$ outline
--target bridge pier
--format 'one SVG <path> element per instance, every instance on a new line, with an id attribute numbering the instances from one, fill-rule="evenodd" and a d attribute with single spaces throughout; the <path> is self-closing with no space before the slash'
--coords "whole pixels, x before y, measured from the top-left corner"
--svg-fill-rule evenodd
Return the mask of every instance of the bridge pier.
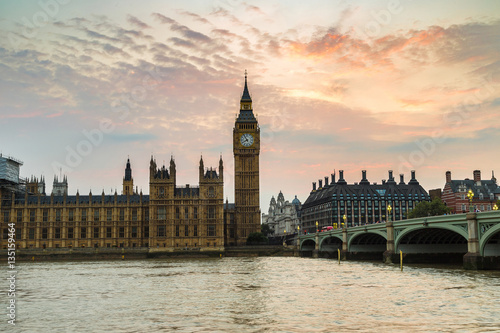
<path id="1" fill-rule="evenodd" d="M 318 258 L 319 256 L 319 236 L 318 232 L 316 232 L 315 237 L 315 248 L 312 253 L 312 257 L 314 258 Z"/>
<path id="2" fill-rule="evenodd" d="M 399 262 L 399 256 L 396 255 L 395 250 L 394 228 L 393 222 L 389 221 L 386 222 L 387 237 L 386 250 L 383 254 L 383 262 L 386 263 L 395 263 Z"/>

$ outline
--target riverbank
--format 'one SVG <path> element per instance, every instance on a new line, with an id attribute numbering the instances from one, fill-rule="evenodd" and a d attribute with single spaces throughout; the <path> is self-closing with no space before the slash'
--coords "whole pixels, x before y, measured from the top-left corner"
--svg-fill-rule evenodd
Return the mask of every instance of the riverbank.
<path id="1" fill-rule="evenodd" d="M 221 251 L 201 251 L 198 249 L 180 249 L 172 251 L 158 251 L 156 248 L 153 252 L 148 248 L 62 248 L 40 249 L 16 249 L 15 256 L 16 261 L 46 261 L 69 260 L 116 260 L 139 259 L 162 258 L 196 258 L 219 257 L 223 256 L 230 257 L 249 257 L 272 256 L 294 256 L 295 252 L 293 248 L 286 248 L 280 245 L 266 245 L 262 246 L 254 246 L 228 247 Z M 0 261 L 7 261 L 8 255 L 7 250 L 0 250 Z"/>

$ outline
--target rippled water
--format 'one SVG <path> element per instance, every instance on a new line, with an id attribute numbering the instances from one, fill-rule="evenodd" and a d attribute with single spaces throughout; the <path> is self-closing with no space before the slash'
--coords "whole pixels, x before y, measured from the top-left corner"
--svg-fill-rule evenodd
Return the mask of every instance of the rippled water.
<path id="1" fill-rule="evenodd" d="M 18 321 L 15 332 L 162 332 L 444 332 L 500 332 L 500 272 L 474 272 L 457 269 L 406 267 L 402 273 L 397 266 L 362 262 L 343 262 L 339 265 L 335 260 L 298 258 L 261 257 L 257 258 L 238 258 L 75 262 L 20 263 L 17 281 Z M 0 330 L 7 326 L 4 315 Z"/>

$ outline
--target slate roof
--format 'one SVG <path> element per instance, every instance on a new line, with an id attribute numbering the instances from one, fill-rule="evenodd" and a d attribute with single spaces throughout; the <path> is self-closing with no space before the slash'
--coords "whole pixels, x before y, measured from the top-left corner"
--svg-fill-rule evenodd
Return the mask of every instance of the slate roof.
<path id="1" fill-rule="evenodd" d="M 113 204 L 115 199 L 115 195 L 104 195 L 104 201 L 102 195 L 92 195 L 92 204 Z M 51 205 L 51 196 L 28 196 L 28 205 L 36 205 L 40 199 L 40 205 Z M 66 198 L 66 204 L 77 204 L 77 195 L 67 195 Z M 90 195 L 79 195 L 78 202 L 79 200 L 79 204 L 88 204 L 90 199 Z M 127 195 L 117 195 L 117 204 L 127 204 Z M 64 204 L 64 196 L 53 196 L 53 204 Z M 140 203 L 140 195 L 130 195 L 130 203 L 135 204 Z M 25 204 L 25 197 L 21 195 L 18 197 L 16 197 L 16 204 Z M 149 202 L 149 195 L 142 195 L 142 202 L 145 203 Z"/>
<path id="2" fill-rule="evenodd" d="M 348 184 L 343 178 L 337 182 L 324 186 L 316 191 L 312 191 L 307 199 L 302 206 L 303 209 L 320 204 L 336 200 L 396 200 L 394 199 L 406 200 L 410 199 L 415 200 L 429 200 L 429 195 L 417 181 L 413 179 L 407 184 L 402 183 L 398 184 L 394 181 L 388 181 L 382 184 L 370 184 L 368 181 L 356 184 Z"/>
<path id="3" fill-rule="evenodd" d="M 455 193 L 459 192 L 460 186 L 465 186 L 467 192 L 470 188 L 474 194 L 474 199 L 480 199 L 480 195 L 482 194 L 484 199 L 490 199 L 490 194 L 500 194 L 500 188 L 494 180 L 480 180 L 481 185 L 479 187 L 474 180 L 470 179 L 465 179 L 463 180 L 453 180 L 449 183 L 451 190 Z"/>

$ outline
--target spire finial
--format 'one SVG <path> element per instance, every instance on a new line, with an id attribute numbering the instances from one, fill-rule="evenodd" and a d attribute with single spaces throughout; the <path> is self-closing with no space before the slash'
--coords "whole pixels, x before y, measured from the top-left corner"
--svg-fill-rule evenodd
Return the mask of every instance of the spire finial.
<path id="1" fill-rule="evenodd" d="M 245 68 L 245 81 L 247 78 L 247 70 Z"/>

